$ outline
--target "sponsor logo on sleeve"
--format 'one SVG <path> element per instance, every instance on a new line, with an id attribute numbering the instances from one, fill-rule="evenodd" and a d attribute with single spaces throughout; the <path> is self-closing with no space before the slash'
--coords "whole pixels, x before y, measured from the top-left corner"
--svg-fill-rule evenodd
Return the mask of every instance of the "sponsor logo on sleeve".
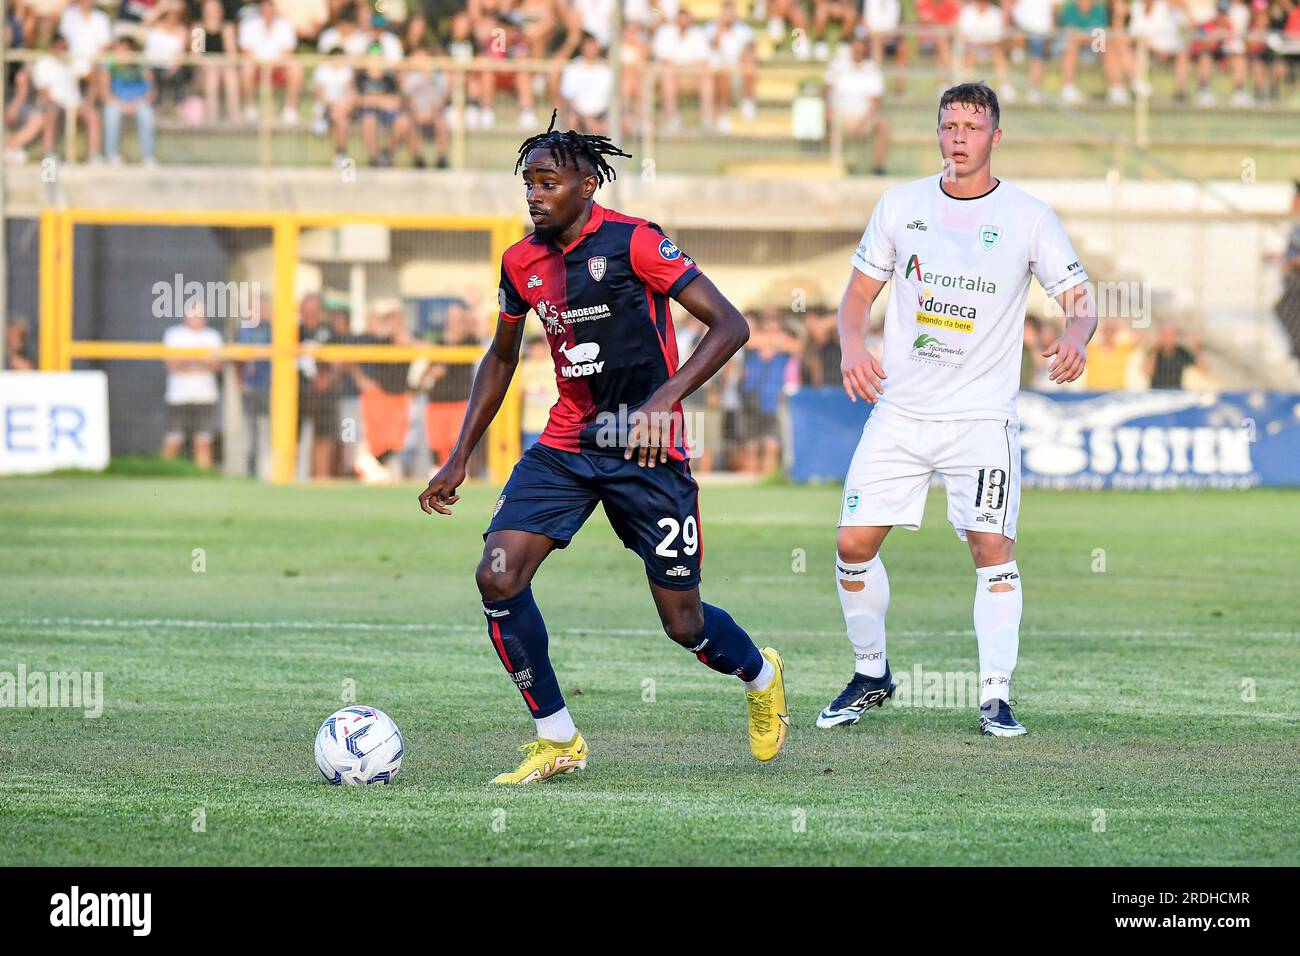
<path id="1" fill-rule="evenodd" d="M 659 245 L 659 253 L 664 260 L 673 261 L 679 258 L 681 251 L 678 246 L 669 239 L 665 237 Z"/>

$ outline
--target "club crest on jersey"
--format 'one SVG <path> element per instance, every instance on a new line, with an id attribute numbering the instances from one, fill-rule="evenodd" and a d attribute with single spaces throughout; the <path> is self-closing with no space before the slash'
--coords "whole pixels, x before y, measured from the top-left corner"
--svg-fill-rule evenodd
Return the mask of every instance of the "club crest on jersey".
<path id="1" fill-rule="evenodd" d="M 676 260 L 681 254 L 680 250 L 669 238 L 664 238 L 659 247 L 659 252 L 662 258 L 669 261 Z"/>
<path id="2" fill-rule="evenodd" d="M 979 235 L 981 244 L 985 250 L 989 250 L 993 248 L 1000 239 L 1002 232 L 1001 228 L 995 225 L 986 225 L 981 225 Z"/>
<path id="3" fill-rule="evenodd" d="M 544 323 L 548 333 L 558 335 L 563 333 L 563 328 L 557 308 L 547 300 L 539 300 L 535 306 L 535 310 Z"/>
<path id="4" fill-rule="evenodd" d="M 596 256 L 588 259 L 587 264 L 589 272 L 593 279 L 598 282 L 602 280 L 607 268 L 607 259 L 603 256 Z"/>

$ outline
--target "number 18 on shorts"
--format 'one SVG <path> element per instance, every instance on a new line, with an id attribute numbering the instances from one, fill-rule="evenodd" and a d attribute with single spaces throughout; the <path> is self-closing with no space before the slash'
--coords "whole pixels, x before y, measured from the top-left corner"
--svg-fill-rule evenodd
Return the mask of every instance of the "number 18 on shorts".
<path id="1" fill-rule="evenodd" d="M 901 526 L 915 531 L 921 527 L 930 482 L 937 474 L 946 486 L 948 520 L 963 541 L 967 531 L 999 533 L 1015 539 L 1020 495 L 1020 460 L 1018 424 L 1006 419 L 987 419 L 934 421 L 912 418 L 878 405 L 869 416 L 847 474 L 839 522 L 840 526 Z"/>

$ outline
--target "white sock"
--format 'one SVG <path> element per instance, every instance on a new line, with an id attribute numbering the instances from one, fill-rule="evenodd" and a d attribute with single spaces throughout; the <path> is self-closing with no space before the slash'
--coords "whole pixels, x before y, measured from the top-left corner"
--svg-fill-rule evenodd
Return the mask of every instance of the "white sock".
<path id="1" fill-rule="evenodd" d="M 838 593 L 844 615 L 848 638 L 854 649 L 856 673 L 877 678 L 884 676 L 886 667 L 885 644 L 885 618 L 889 602 L 889 586 L 887 574 L 879 555 L 868 561 L 854 564 L 846 562 L 837 555 L 836 577 Z"/>
<path id="2" fill-rule="evenodd" d="M 981 705 L 994 698 L 1008 700 L 1010 678 L 1017 662 L 1020 624 L 1023 605 L 1021 583 L 1016 561 L 999 565 L 977 568 L 977 589 L 974 604 L 974 623 L 979 651 Z M 996 584 L 1010 584 L 1011 591 L 994 591 L 989 589 Z"/>
<path id="3" fill-rule="evenodd" d="M 573 740 L 577 732 L 568 710 L 566 706 L 559 711 L 547 717 L 535 719 L 537 734 L 539 738 L 557 743 L 567 743 Z"/>
<path id="4" fill-rule="evenodd" d="M 770 685 L 775 676 L 775 669 L 770 660 L 764 657 L 762 668 L 759 673 L 752 681 L 743 681 L 746 691 L 759 691 L 766 690 Z"/>

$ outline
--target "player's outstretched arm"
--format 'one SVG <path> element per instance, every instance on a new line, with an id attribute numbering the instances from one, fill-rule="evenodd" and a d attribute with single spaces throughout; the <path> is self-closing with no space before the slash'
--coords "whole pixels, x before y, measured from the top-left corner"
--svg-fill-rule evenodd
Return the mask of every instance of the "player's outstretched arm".
<path id="1" fill-rule="evenodd" d="M 842 358 L 843 387 L 852 401 L 856 402 L 858 396 L 871 403 L 876 402 L 883 390 L 882 382 L 887 376 L 880 364 L 866 347 L 865 340 L 870 324 L 871 307 L 886 283 L 854 268 L 839 307 L 838 320 Z"/>
<path id="2" fill-rule="evenodd" d="M 476 372 L 466 414 L 458 440 L 450 455 L 419 496 L 419 503 L 425 513 L 451 514 L 450 507 L 460 500 L 456 490 L 465 481 L 467 461 L 501 406 L 518 363 L 523 334 L 523 320 L 511 321 L 501 318 L 498 322 L 492 344 Z"/>
<path id="3" fill-rule="evenodd" d="M 1096 307 L 1086 282 L 1066 290 L 1056 298 L 1066 317 L 1066 325 L 1062 336 L 1043 350 L 1042 357 L 1049 358 L 1056 356 L 1049 372 L 1049 379 L 1059 384 L 1075 381 L 1082 375 L 1086 365 L 1086 347 L 1097 327 Z"/>
<path id="4" fill-rule="evenodd" d="M 677 300 L 690 314 L 706 326 L 707 332 L 689 358 L 665 384 L 664 389 L 670 389 L 674 402 L 684 399 L 713 377 L 750 338 L 749 324 L 741 313 L 716 287 L 707 276 L 701 275 L 679 292 Z"/>
<path id="5" fill-rule="evenodd" d="M 671 425 L 674 406 L 714 376 L 749 339 L 750 331 L 747 320 L 705 275 L 699 275 L 676 295 L 676 301 L 708 329 L 689 359 L 638 409 L 637 422 L 630 434 L 625 459 L 636 457 L 642 466 L 654 467 L 656 461 L 666 462 L 672 442 Z"/>

